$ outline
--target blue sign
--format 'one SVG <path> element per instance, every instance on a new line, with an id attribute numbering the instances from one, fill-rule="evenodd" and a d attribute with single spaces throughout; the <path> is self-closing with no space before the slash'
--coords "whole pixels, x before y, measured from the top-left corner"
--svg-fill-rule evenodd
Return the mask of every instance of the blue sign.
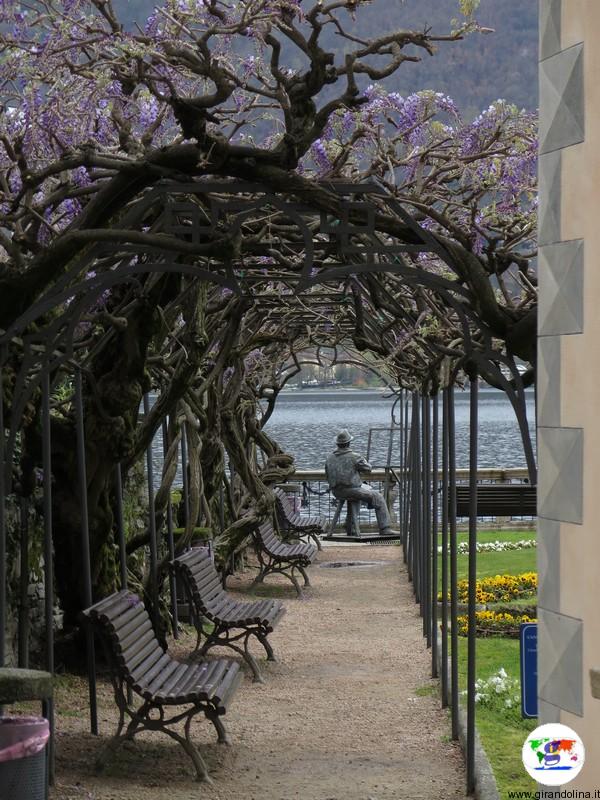
<path id="1" fill-rule="evenodd" d="M 524 718 L 536 718 L 538 714 L 537 681 L 537 623 L 523 623 L 520 627 L 520 662 L 521 684 L 521 713 Z"/>

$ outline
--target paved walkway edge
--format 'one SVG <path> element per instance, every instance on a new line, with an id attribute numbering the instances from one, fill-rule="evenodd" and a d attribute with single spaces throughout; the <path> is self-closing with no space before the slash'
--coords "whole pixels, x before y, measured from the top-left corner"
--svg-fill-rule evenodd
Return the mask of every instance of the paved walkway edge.
<path id="1" fill-rule="evenodd" d="M 475 775 L 475 795 L 478 800 L 501 800 L 492 768 L 489 760 L 481 742 L 478 730 L 475 727 L 475 761 L 474 765 Z M 466 744 L 467 716 L 465 711 L 459 707 L 458 724 L 459 740 L 464 753 L 466 754 Z M 437 637 L 438 673 L 442 671 L 441 653 L 441 635 L 438 631 Z M 450 658 L 448 658 L 448 674 L 450 674 Z"/>

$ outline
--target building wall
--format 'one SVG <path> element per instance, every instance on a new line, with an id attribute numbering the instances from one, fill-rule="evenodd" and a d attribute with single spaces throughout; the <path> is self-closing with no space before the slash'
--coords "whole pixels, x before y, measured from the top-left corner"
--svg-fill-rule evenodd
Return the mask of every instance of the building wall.
<path id="1" fill-rule="evenodd" d="M 600 384 L 600 314 L 594 305 L 600 299 L 600 0 L 540 0 L 540 93 L 539 338 L 538 427 L 539 476 L 538 499 L 539 525 L 539 641 L 538 686 L 541 722 L 559 721 L 572 727 L 582 738 L 587 751 L 585 768 L 569 788 L 600 789 L 600 701 L 591 695 L 590 668 L 600 667 L 600 562 L 598 547 L 600 519 L 595 503 L 600 495 L 600 418 L 598 399 Z"/>

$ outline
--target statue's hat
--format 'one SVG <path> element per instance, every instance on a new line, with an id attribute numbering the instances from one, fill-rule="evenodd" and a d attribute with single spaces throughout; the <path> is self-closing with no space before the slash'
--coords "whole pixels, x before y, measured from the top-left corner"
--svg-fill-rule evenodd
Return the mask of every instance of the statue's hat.
<path id="1" fill-rule="evenodd" d="M 347 429 L 343 429 L 336 435 L 336 444 L 340 445 L 342 444 L 346 444 L 353 440 L 354 437 L 352 437 Z"/>

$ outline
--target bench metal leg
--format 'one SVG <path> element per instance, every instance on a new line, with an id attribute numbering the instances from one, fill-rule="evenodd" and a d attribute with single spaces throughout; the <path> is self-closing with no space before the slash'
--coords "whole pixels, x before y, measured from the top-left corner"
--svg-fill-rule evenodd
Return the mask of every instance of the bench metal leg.
<path id="1" fill-rule="evenodd" d="M 256 660 L 249 650 L 249 640 L 252 635 L 256 634 L 256 630 L 246 628 L 237 634 L 233 633 L 224 625 L 215 628 L 195 655 L 201 658 L 214 646 L 228 647 L 240 655 L 246 662 L 250 668 L 255 682 L 260 683 L 264 682 L 260 669 Z M 243 648 L 233 642 L 244 640 L 244 644 Z"/>
<path id="2" fill-rule="evenodd" d="M 304 579 L 304 585 L 306 586 L 310 586 L 310 581 L 308 575 L 305 570 L 303 566 L 300 565 L 296 565 L 295 568 L 296 569 L 301 573 Z"/>
<path id="3" fill-rule="evenodd" d="M 133 740 L 138 733 L 147 730 L 163 732 L 180 744 L 191 759 L 196 772 L 196 780 L 212 783 L 205 763 L 200 753 L 190 738 L 190 728 L 193 717 L 202 711 L 209 719 L 212 711 L 204 705 L 194 705 L 186 711 L 174 712 L 169 718 L 166 714 L 164 706 L 145 701 L 137 709 L 127 701 L 127 688 L 124 682 L 111 671 L 111 681 L 113 685 L 115 700 L 119 710 L 119 717 L 116 733 L 103 748 L 96 761 L 96 770 L 102 770 L 109 756 L 117 750 L 122 740 Z M 228 740 L 222 722 L 217 725 L 213 719 L 220 741 Z M 170 727 L 184 720 L 184 737 Z M 126 717 L 131 718 L 124 733 Z"/>
<path id="4" fill-rule="evenodd" d="M 277 662 L 271 645 L 268 640 L 267 635 L 257 631 L 254 633 L 264 648 L 267 654 L 267 661 Z"/>
<path id="5" fill-rule="evenodd" d="M 208 719 L 212 722 L 217 732 L 218 738 L 218 743 L 229 746 L 231 743 L 229 737 L 222 721 L 219 715 L 207 709 L 206 715 Z"/>

